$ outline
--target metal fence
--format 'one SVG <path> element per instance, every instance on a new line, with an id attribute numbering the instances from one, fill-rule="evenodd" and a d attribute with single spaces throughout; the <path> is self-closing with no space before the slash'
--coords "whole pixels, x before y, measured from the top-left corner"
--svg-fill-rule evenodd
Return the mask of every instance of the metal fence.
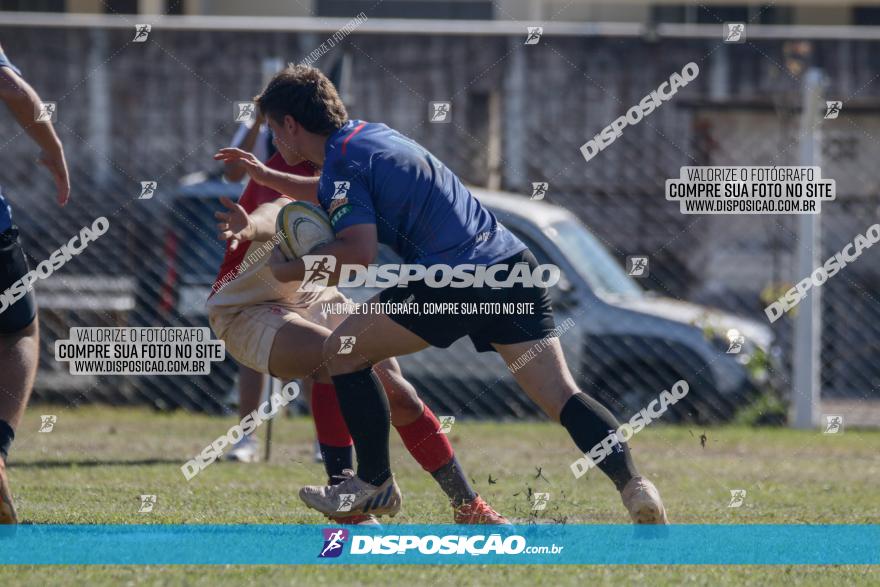
<path id="1" fill-rule="evenodd" d="M 826 95 L 845 104 L 838 119 L 822 121 L 823 176 L 837 180 L 838 199 L 822 208 L 823 260 L 876 221 L 880 124 L 877 75 L 880 47 L 876 41 L 828 38 L 800 41 L 790 32 L 752 36 L 746 44 L 724 44 L 720 29 L 697 27 L 698 34 L 637 34 L 628 28 L 604 34 L 601 27 L 553 30 L 548 24 L 538 44 L 525 45 L 526 33 L 458 24 L 462 31 L 389 30 L 384 22 L 372 21 L 343 40 L 315 65 L 328 68 L 345 54 L 346 72 L 342 89 L 353 117 L 382 121 L 421 142 L 469 183 L 530 196 L 533 182 L 548 182 L 546 202 L 571 210 L 622 266 L 629 255 L 647 255 L 651 274 L 639 284 L 661 296 L 717 308 L 768 324 L 762 310 L 773 295 L 805 276 L 795 274 L 796 218 L 791 216 L 686 216 L 663 197 L 665 179 L 677 177 L 683 165 L 798 165 L 801 77 L 807 66 L 821 67 L 827 75 Z M 52 356 L 53 340 L 67 337 L 70 326 L 205 324 L 198 304 L 206 270 L 223 252 L 214 237 L 211 198 L 181 197 L 180 178 L 189 173 L 219 171 L 209 156 L 234 133 L 233 104 L 256 94 L 261 84 L 260 62 L 270 56 L 298 62 L 342 24 L 330 21 L 310 30 L 238 30 L 171 19 L 155 25 L 147 43 L 132 43 L 134 24 L 119 17 L 91 27 L 0 23 L 0 43 L 44 99 L 58 102 L 58 130 L 66 146 L 74 187 L 72 204 L 62 211 L 54 205 L 49 178 L 34 169 L 35 150 L 7 117 L 1 117 L 0 176 L 34 264 L 100 214 L 111 219 L 111 231 L 37 290 L 42 309 L 42 357 L 35 397 L 55 401 L 147 402 L 161 408 L 220 411 L 234 388 L 235 366 L 227 362 L 210 377 L 73 377 Z M 822 287 L 822 392 L 825 397 L 879 398 L 880 364 L 877 360 L 880 266 L 868 255 Z M 581 328 L 566 343 L 570 361 L 588 390 L 611 389 L 605 400 L 625 412 L 627 389 L 662 390 L 675 375 L 702 378 L 714 386 L 707 363 L 658 334 L 606 336 L 586 327 L 598 319 L 584 309 L 572 315 Z M 535 415 L 537 410 L 516 388 L 500 361 L 459 346 L 448 352 L 427 351 L 402 362 L 429 400 L 442 413 L 498 417 Z M 700 66 L 698 78 L 587 163 L 579 147 L 691 60 Z M 772 325 L 779 352 L 770 374 L 783 388 L 790 387 L 791 325 L 788 317 Z M 432 101 L 451 102 L 452 123 L 432 124 L 428 116 Z M 158 181 L 158 198 L 137 200 L 142 180 Z M 730 414 L 743 402 L 738 398 L 715 402 L 715 415 Z M 652 358 L 628 364 L 625 357 L 646 357 Z"/>

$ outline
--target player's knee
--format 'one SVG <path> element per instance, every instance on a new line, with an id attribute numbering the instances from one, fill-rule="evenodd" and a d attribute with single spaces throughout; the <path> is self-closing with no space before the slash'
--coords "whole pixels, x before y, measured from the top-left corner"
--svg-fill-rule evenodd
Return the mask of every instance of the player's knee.
<path id="1" fill-rule="evenodd" d="M 326 367 L 330 374 L 339 374 L 348 373 L 365 368 L 369 366 L 369 361 L 358 353 L 349 336 L 334 334 L 329 335 L 325 341 L 323 349 L 323 356 Z"/>

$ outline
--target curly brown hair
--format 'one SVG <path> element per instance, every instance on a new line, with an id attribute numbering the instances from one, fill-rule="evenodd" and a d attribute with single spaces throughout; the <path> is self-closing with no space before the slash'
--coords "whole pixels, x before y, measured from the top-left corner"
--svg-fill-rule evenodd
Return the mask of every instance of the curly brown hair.
<path id="1" fill-rule="evenodd" d="M 286 115 L 290 116 L 310 132 L 322 135 L 330 135 L 343 126 L 348 120 L 347 111 L 334 85 L 319 69 L 307 66 L 290 64 L 272 78 L 260 95 L 254 98 L 261 113 L 280 123 Z"/>

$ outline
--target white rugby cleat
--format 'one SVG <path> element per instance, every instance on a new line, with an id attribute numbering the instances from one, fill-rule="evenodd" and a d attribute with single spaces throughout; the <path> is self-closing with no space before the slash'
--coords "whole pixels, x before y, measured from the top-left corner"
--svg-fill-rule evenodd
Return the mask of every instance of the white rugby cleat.
<path id="1" fill-rule="evenodd" d="M 222 459 L 229 462 L 252 463 L 260 462 L 259 447 L 260 449 L 259 441 L 250 434 L 240 439 Z"/>
<path id="2" fill-rule="evenodd" d="M 665 525 L 669 523 L 667 517 L 666 512 L 659 493 L 655 486 L 646 478 L 639 476 L 630 480 L 621 492 L 622 500 L 635 524 L 658 524 Z"/>
<path id="3" fill-rule="evenodd" d="M 377 515 L 387 514 L 394 516 L 401 508 L 402 496 L 392 474 L 380 487 L 369 484 L 357 477 L 353 470 L 347 469 L 342 472 L 343 481 L 335 485 L 325 486 L 304 486 L 299 493 L 300 497 L 307 506 L 336 519 L 370 514 Z"/>

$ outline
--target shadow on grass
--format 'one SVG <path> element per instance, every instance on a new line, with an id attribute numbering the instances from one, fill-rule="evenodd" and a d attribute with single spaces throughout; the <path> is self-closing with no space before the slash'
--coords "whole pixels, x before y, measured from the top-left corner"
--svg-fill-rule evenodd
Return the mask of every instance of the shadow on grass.
<path id="1" fill-rule="evenodd" d="M 84 467 L 127 466 L 136 466 L 159 465 L 173 464 L 178 466 L 182 463 L 182 459 L 144 459 L 140 460 L 71 460 L 63 461 L 49 460 L 14 462 L 9 462 L 9 470 L 33 468 L 61 468 Z"/>

